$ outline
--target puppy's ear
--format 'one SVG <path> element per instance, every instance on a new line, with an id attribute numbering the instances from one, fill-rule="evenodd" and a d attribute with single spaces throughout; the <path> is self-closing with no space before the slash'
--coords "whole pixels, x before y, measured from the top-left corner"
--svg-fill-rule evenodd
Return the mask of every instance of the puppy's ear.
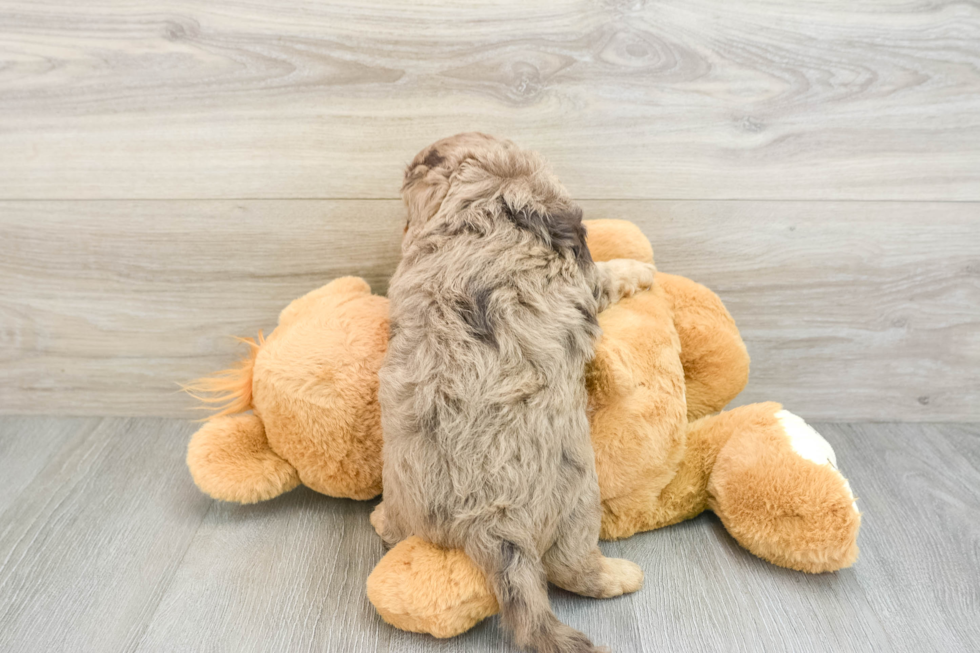
<path id="1" fill-rule="evenodd" d="M 425 224 L 438 210 L 448 191 L 448 179 L 442 168 L 446 159 L 433 147 L 428 151 L 418 155 L 406 171 L 402 191 L 402 195 L 408 209 L 408 218 L 405 229 L 406 235 L 414 224 Z"/>
<path id="2" fill-rule="evenodd" d="M 593 263 L 586 241 L 587 232 L 582 220 L 582 210 L 573 204 L 550 212 L 541 212 L 528 208 L 514 210 L 504 202 L 504 213 L 518 228 L 532 233 L 557 252 L 569 251 L 582 268 Z"/>
<path id="3" fill-rule="evenodd" d="M 433 147 L 422 160 L 422 164 L 430 169 L 438 167 L 445 161 L 445 158 Z"/>
<path id="4" fill-rule="evenodd" d="M 402 190 L 404 192 L 408 188 L 426 177 L 430 171 L 441 167 L 445 162 L 445 158 L 434 146 L 428 150 L 418 154 L 412 162 L 407 167 L 404 176 Z"/>

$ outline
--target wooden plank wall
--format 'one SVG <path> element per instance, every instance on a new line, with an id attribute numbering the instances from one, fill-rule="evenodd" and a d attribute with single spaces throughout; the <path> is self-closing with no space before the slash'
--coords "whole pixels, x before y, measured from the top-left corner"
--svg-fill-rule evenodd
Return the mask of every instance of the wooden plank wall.
<path id="1" fill-rule="evenodd" d="M 642 2 L 359 2 L 214 0 L 209 3 L 0 0 L 0 414 L 187 415 L 190 403 L 175 384 L 228 364 L 237 350 L 228 336 L 269 329 L 288 300 L 341 274 L 362 274 L 380 292 L 397 259 L 402 212 L 397 197 L 402 167 L 422 145 L 469 128 L 506 136 L 544 152 L 590 217 L 621 217 L 637 221 L 654 243 L 660 269 L 692 277 L 718 291 L 739 322 L 753 358 L 752 381 L 739 401 L 779 400 L 806 417 L 828 420 L 980 420 L 980 9 L 960 2 L 792 3 L 782 0 Z"/>

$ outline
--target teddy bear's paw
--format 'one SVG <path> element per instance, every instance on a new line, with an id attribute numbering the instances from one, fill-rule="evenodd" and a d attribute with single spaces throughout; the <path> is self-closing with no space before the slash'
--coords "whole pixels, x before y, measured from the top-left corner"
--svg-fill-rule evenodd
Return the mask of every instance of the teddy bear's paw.
<path id="1" fill-rule="evenodd" d="M 198 487 L 213 498 L 225 501 L 248 504 L 271 499 L 293 489 L 300 484 L 299 474 L 295 468 L 271 449 L 265 434 L 264 425 L 257 416 L 251 414 L 211 419 L 196 432 L 189 443 L 186 461 L 193 478 Z"/>
<path id="2" fill-rule="evenodd" d="M 498 603 L 485 575 L 461 550 L 440 548 L 416 537 L 410 537 L 397 545 L 384 556 L 367 579 L 367 596 L 385 621 L 400 629 L 412 632 L 427 633 L 439 638 L 453 637 L 466 631 L 485 618 L 499 612 Z"/>
<path id="3" fill-rule="evenodd" d="M 772 402 L 739 407 L 721 416 L 733 432 L 718 454 L 708 483 L 709 505 L 737 541 L 754 554 L 777 565 L 811 573 L 834 571 L 850 566 L 858 557 L 857 536 L 862 519 L 849 484 L 837 468 L 836 457 L 829 443 L 801 419 Z"/>
<path id="4" fill-rule="evenodd" d="M 775 413 L 794 452 L 802 458 L 820 465 L 829 465 L 840 479 L 845 490 L 852 500 L 852 507 L 855 512 L 860 512 L 848 480 L 839 472 L 835 453 L 827 440 L 801 418 L 787 410 L 783 409 Z"/>
<path id="5" fill-rule="evenodd" d="M 609 558 L 604 557 L 602 561 L 603 581 L 603 589 L 595 598 L 609 598 L 638 591 L 643 585 L 644 574 L 640 566 L 633 562 L 625 559 Z"/>

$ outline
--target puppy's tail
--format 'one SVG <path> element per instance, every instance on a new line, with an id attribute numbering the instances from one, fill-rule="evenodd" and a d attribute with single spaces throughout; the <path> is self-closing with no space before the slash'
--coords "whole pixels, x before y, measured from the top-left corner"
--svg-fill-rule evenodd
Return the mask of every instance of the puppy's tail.
<path id="1" fill-rule="evenodd" d="M 538 653 L 596 653 L 607 650 L 596 648 L 586 635 L 560 622 L 552 611 L 548 600 L 546 575 L 540 557 L 535 549 L 507 539 L 499 539 L 478 543 L 471 541 L 466 548 L 467 553 L 485 573 L 493 589 L 501 609 L 501 617 L 505 626 L 512 631 L 517 645 Z"/>

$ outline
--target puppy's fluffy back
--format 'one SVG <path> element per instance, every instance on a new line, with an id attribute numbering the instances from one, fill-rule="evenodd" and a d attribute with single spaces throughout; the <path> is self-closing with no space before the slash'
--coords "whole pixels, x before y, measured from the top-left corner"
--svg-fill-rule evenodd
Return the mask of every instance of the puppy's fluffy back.
<path id="1" fill-rule="evenodd" d="M 505 616 L 521 644 L 545 651 L 562 641 L 592 648 L 586 637 L 559 623 L 549 609 L 540 555 L 551 546 L 559 519 L 598 491 L 587 418 L 584 370 L 597 336 L 595 274 L 579 212 L 537 155 L 482 137 L 468 137 L 423 151 L 407 172 L 404 192 L 409 210 L 403 258 L 389 288 L 392 333 L 380 386 L 385 448 L 386 539 L 397 540 L 414 534 L 442 546 L 463 548 L 491 577 Z"/>

